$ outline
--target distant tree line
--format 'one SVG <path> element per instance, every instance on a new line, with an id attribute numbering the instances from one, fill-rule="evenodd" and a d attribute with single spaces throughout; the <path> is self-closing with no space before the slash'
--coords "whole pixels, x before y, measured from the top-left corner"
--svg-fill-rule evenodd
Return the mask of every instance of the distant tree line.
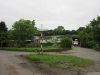
<path id="1" fill-rule="evenodd" d="M 32 40 L 34 36 L 40 36 L 40 32 L 37 28 L 36 26 L 35 28 L 35 20 L 31 21 L 29 20 L 21 19 L 17 21 L 12 25 L 12 29 L 8 30 L 8 29 L 4 21 L 1 21 L 0 24 L 0 47 L 8 47 L 6 46 L 10 47 L 12 45 L 15 47 L 24 47 L 26 44 L 27 43 L 26 40 Z M 80 45 L 81 47 L 94 48 L 98 48 L 99 50 L 100 46 L 100 16 L 97 16 L 97 18 L 92 20 L 86 27 L 80 27 L 79 29 L 75 30 L 66 30 L 63 26 L 59 26 L 53 30 L 49 30 L 43 31 L 42 32 L 44 36 L 51 36 L 60 35 L 64 35 L 71 36 L 73 38 L 78 38 L 80 41 Z"/>
<path id="2" fill-rule="evenodd" d="M 62 26 L 59 26 L 53 30 L 49 30 L 43 31 L 42 32 L 45 36 L 49 36 L 58 35 L 76 35 L 77 34 L 77 30 L 64 30 L 66 29 Z M 40 35 L 40 33 L 35 34 L 38 35 Z"/>
<path id="3" fill-rule="evenodd" d="M 13 26 L 12 24 L 12 29 L 8 30 L 8 29 L 4 21 L 1 21 L 0 24 L 0 47 L 5 47 L 14 45 L 15 46 L 20 47 L 25 46 L 26 42 L 25 40 L 32 40 L 34 36 L 40 36 L 40 32 L 42 32 L 38 30 L 35 26 L 35 20 L 32 21 L 28 20 L 21 19 L 18 21 L 14 22 Z M 42 31 L 43 35 L 46 36 L 61 35 L 72 35 L 77 33 L 77 31 L 73 30 L 72 31 L 68 30 L 64 30 L 66 29 L 62 26 L 59 26 L 53 30 Z"/>

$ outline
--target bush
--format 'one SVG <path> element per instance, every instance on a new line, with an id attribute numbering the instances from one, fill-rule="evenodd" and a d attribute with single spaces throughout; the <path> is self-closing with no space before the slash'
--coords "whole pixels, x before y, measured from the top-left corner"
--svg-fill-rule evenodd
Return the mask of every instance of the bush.
<path id="1" fill-rule="evenodd" d="M 43 46 L 45 47 L 49 47 L 50 45 L 50 47 L 54 44 L 49 42 L 48 43 L 44 43 Z"/>
<path id="2" fill-rule="evenodd" d="M 41 46 L 39 41 L 37 42 L 36 42 L 32 45 L 35 47 L 40 47 Z"/>
<path id="3" fill-rule="evenodd" d="M 88 48 L 92 48 L 96 47 L 96 42 L 94 41 L 81 41 L 81 47 Z"/>
<path id="4" fill-rule="evenodd" d="M 89 41 L 88 44 L 88 48 L 94 48 L 96 46 L 96 42 L 92 41 Z"/>
<path id="5" fill-rule="evenodd" d="M 28 48 L 33 47 L 34 47 L 34 44 L 33 43 L 29 43 L 28 45 L 27 43 L 25 47 L 30 47 Z"/>
<path id="6" fill-rule="evenodd" d="M 72 40 L 70 38 L 66 37 L 64 38 L 62 38 L 61 41 L 60 46 L 63 48 L 71 48 L 72 46 Z"/>
<path id="7" fill-rule="evenodd" d="M 100 51 L 100 46 L 97 42 L 96 45 L 94 47 L 95 50 Z"/>

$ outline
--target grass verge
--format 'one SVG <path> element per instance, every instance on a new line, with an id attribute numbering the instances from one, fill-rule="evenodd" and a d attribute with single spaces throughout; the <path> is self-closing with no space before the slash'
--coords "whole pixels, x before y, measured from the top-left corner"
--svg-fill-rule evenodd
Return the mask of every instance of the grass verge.
<path id="1" fill-rule="evenodd" d="M 0 48 L 0 50 L 15 51 L 19 51 L 32 52 L 36 52 L 42 49 L 38 48 L 15 48 L 11 47 L 13 48 Z M 43 52 L 58 52 L 66 50 L 71 50 L 68 48 L 64 49 L 62 48 L 50 47 L 44 47 L 43 50 Z"/>
<path id="2" fill-rule="evenodd" d="M 81 68 L 86 67 L 87 67 L 94 64 L 94 61 L 88 59 L 84 59 L 79 57 L 68 55 L 51 55 L 47 54 L 49 55 L 45 54 L 41 55 L 35 54 L 29 54 L 31 55 L 26 55 L 24 56 L 30 60 L 35 61 L 33 62 L 38 62 L 48 64 L 51 66 L 55 67 L 66 68 L 71 68 L 75 67 L 73 68 L 78 67 L 83 67 Z"/>

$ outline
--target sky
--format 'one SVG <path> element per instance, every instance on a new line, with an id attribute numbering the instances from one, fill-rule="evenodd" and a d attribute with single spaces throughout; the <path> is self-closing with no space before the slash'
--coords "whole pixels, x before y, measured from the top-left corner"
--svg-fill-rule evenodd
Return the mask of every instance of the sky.
<path id="1" fill-rule="evenodd" d="M 41 24 L 43 25 L 42 29 L 53 29 L 58 27 L 56 26 L 63 26 L 66 28 L 64 29 L 71 30 L 75 30 L 79 28 L 79 27 L 83 27 L 87 25 L 89 22 L 91 20 L 97 16 L 98 15 L 100 15 L 100 0 L 0 0 L 0 21 L 5 21 L 6 24 L 9 29 L 11 29 L 14 22 L 19 20 L 20 19 L 27 19 L 32 20 L 34 19 L 36 23 L 36 27 L 41 28 Z"/>

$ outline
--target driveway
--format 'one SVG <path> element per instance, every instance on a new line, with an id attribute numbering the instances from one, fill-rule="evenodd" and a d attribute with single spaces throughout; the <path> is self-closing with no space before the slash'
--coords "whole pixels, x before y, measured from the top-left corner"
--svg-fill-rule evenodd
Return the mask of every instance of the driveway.
<path id="1" fill-rule="evenodd" d="M 32 53 L 33 54 L 35 53 L 29 52 L 22 52 L 8 51 L 4 51 L 0 50 L 0 75 L 58 75 L 60 74 L 54 74 L 54 72 L 52 73 L 51 71 L 46 73 L 45 71 L 43 72 L 42 72 L 43 70 L 37 68 L 38 65 L 35 64 L 33 65 L 25 59 L 20 57 L 19 56 L 19 55 L 30 54 Z M 100 68 L 99 68 L 100 66 L 100 52 L 90 49 L 77 47 L 73 47 L 73 49 L 68 51 L 64 51 L 60 53 L 49 53 L 52 54 L 59 54 L 68 55 L 72 55 L 84 58 L 91 59 L 97 62 L 99 62 L 97 65 L 97 66 L 91 68 L 95 68 L 94 69 L 92 72 L 90 69 L 89 73 L 88 71 L 86 75 L 100 75 Z M 60 73 L 62 72 L 58 71 L 56 71 Z M 65 73 L 61 74 L 60 75 L 65 75 L 63 74 Z M 68 75 L 70 75 L 69 73 Z"/>
<path id="2" fill-rule="evenodd" d="M 41 65 L 39 64 L 31 63 L 27 60 L 24 58 L 19 56 L 19 55 L 32 54 L 30 53 L 34 54 L 31 52 L 20 52 L 10 51 L 6 51 L 0 50 L 0 75 L 54 75 L 54 73 L 50 72 L 49 73 L 46 69 L 46 71 L 42 69 L 41 70 Z"/>
<path id="3" fill-rule="evenodd" d="M 91 59 L 95 61 L 100 61 L 100 52 L 92 49 L 85 48 L 77 47 L 73 47 L 72 50 L 67 51 L 63 51 L 62 54 L 66 54 L 73 55 L 84 58 Z"/>
<path id="4" fill-rule="evenodd" d="M 90 71 L 89 72 L 88 71 L 86 75 L 100 75 L 100 52 L 92 49 L 84 48 L 77 47 L 73 47 L 73 49 L 68 51 L 63 51 L 62 54 L 68 55 L 72 55 L 84 58 L 94 60 L 96 62 L 96 66 L 91 67 Z"/>
<path id="5" fill-rule="evenodd" d="M 28 61 L 21 58 L 15 55 L 19 54 L 23 54 L 21 53 L 11 52 L 6 51 L 8 52 L 4 51 L 0 51 L 0 75 L 41 75 L 43 74 L 39 73 L 40 72 L 33 67 L 30 66 L 32 65 L 28 63 Z M 27 67 L 22 66 L 25 64 Z M 24 54 L 26 53 L 22 53 Z"/>

